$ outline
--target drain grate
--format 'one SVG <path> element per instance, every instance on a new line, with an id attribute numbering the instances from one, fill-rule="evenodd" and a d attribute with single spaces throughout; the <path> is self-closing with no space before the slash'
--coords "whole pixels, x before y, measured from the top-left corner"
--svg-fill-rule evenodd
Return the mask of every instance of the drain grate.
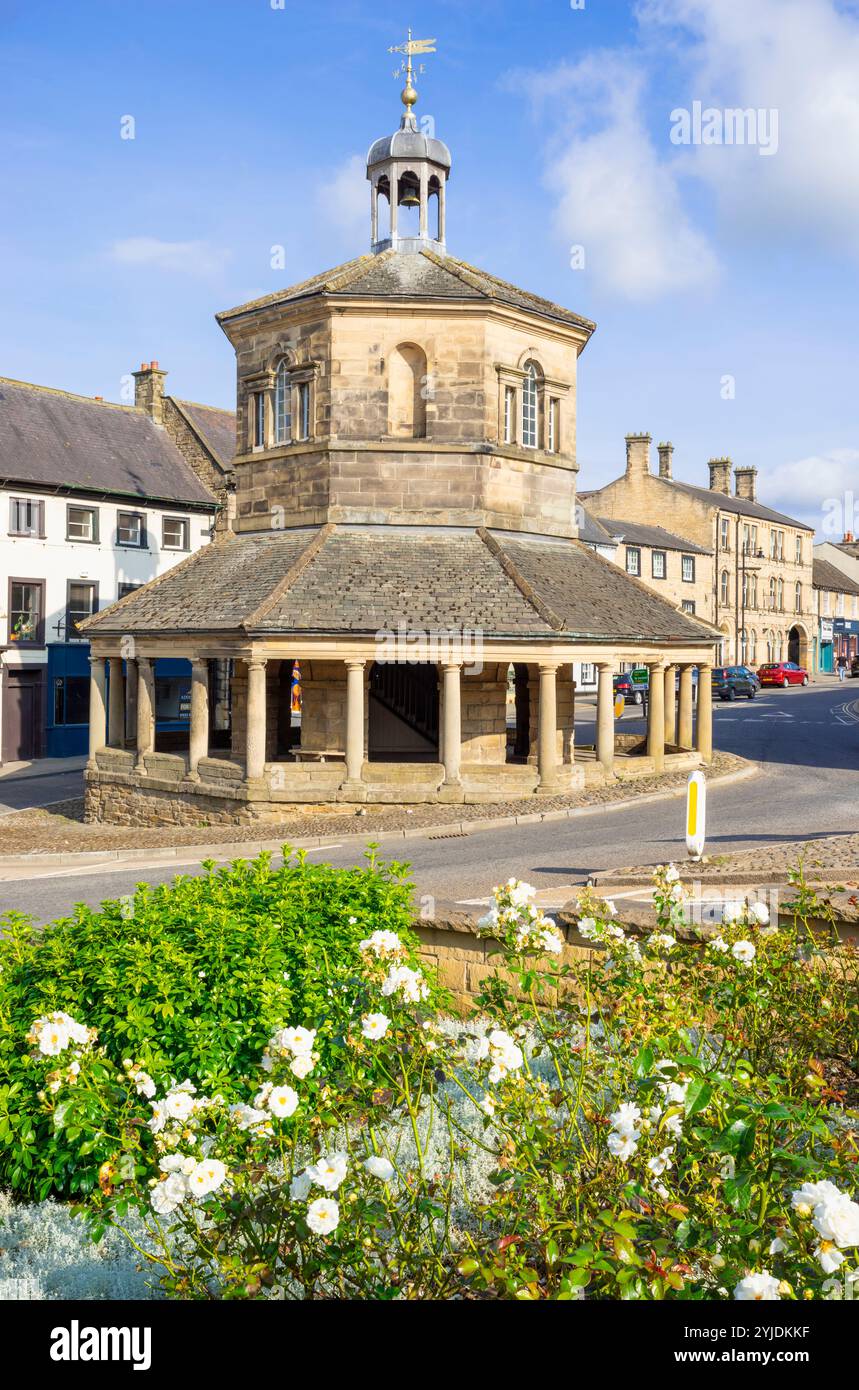
<path id="1" fill-rule="evenodd" d="M 466 838 L 468 833 L 459 829 L 454 831 L 447 831 L 428 835 L 427 839 L 434 840 L 438 840 L 454 838 Z"/>

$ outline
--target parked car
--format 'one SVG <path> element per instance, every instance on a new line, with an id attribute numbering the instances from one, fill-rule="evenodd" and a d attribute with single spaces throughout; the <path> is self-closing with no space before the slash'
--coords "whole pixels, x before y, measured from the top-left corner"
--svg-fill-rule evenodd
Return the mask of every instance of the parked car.
<path id="1" fill-rule="evenodd" d="M 713 668 L 712 683 L 713 693 L 723 700 L 734 701 L 739 695 L 753 700 L 761 686 L 756 674 L 747 667 L 739 666 Z"/>
<path id="2" fill-rule="evenodd" d="M 614 692 L 616 696 L 622 694 L 626 704 L 642 705 L 646 687 L 634 684 L 628 672 L 614 676 Z"/>
<path id="3" fill-rule="evenodd" d="M 858 654 L 852 658 L 849 674 L 853 678 L 859 677 L 859 654 Z"/>
<path id="4" fill-rule="evenodd" d="M 759 668 L 758 677 L 763 686 L 779 686 L 786 688 L 791 685 L 797 685 L 807 686 L 809 682 L 809 676 L 807 670 L 792 662 L 769 663 Z"/>

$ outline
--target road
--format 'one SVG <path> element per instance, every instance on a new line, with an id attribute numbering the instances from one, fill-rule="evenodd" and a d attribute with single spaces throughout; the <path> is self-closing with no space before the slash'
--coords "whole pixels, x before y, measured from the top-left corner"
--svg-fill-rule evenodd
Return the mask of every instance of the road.
<path id="1" fill-rule="evenodd" d="M 82 773 L 78 770 L 43 771 L 37 775 L 19 776 L 12 774 L 0 776 L 0 819 L 8 812 L 31 807 L 39 807 L 80 796 L 82 792 Z"/>
<path id="2" fill-rule="evenodd" d="M 859 687 L 829 684 L 763 693 L 753 702 L 717 703 L 714 713 L 716 746 L 765 763 L 762 776 L 709 791 L 708 803 L 708 849 L 722 851 L 859 830 Z M 495 884 L 514 874 L 542 888 L 557 888 L 563 900 L 565 887 L 595 870 L 685 856 L 682 800 L 667 800 L 614 810 L 598 811 L 566 821 L 470 833 L 461 837 L 426 837 L 383 847 L 387 856 L 409 859 L 418 891 L 441 901 L 464 902 L 486 898 Z M 194 872 L 197 864 L 178 865 L 175 859 L 155 867 L 121 866 L 111 869 L 47 869 L 43 874 L 0 884 L 0 902 L 44 920 L 63 914 L 77 900 L 91 904 L 129 892 L 138 881 L 165 882 L 179 872 Z M 359 863 L 365 848 L 364 842 L 333 843 L 311 854 L 341 867 Z M 588 706 L 581 701 L 582 723 L 576 726 L 581 741 L 589 738 Z M 640 723 L 631 708 L 623 731 L 634 731 Z"/>

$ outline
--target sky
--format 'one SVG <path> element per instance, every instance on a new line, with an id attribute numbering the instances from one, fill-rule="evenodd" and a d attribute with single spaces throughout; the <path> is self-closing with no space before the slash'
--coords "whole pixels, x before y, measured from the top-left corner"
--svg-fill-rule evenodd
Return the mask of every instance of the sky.
<path id="1" fill-rule="evenodd" d="M 180 397 L 233 408 L 234 358 L 213 314 L 331 267 L 369 249 L 369 195 L 363 166 L 371 141 L 397 128 L 402 108 L 389 47 L 405 40 L 405 24 L 439 44 L 420 77 L 418 112 L 454 154 L 448 201 L 448 246 L 452 253 L 593 319 L 599 327 L 579 363 L 579 487 L 592 489 L 623 471 L 625 433 L 645 431 L 675 444 L 675 476 L 706 485 L 710 456 L 758 466 L 760 500 L 817 525 L 822 536 L 859 527 L 859 390 L 857 386 L 859 228 L 859 0 L 422 0 L 411 9 L 390 0 L 84 0 L 0 0 L 0 375 L 121 400 L 131 370 L 154 357 L 169 372 L 167 389 Z M 744 144 L 725 140 L 735 109 L 749 112 Z"/>

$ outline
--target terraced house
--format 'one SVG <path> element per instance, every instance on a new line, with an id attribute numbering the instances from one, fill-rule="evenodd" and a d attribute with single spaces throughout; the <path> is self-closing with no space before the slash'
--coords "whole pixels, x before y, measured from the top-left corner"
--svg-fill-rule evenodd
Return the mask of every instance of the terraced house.
<path id="1" fill-rule="evenodd" d="M 626 436 L 627 465 L 624 474 L 588 496 L 587 508 L 600 518 L 635 518 L 637 522 L 661 526 L 703 548 L 714 557 L 710 582 L 696 603 L 696 612 L 717 626 L 721 634 L 719 661 L 757 666 L 768 661 L 791 660 L 811 669 L 816 618 L 812 582 L 813 528 L 764 505 L 757 499 L 757 469 L 753 466 L 734 467 L 727 457 L 709 461 L 709 487 L 693 485 L 673 477 L 673 445 L 660 444 L 658 473 L 650 470 L 651 436 L 645 433 Z M 691 577 L 695 563 L 691 558 L 682 562 Z"/>
<path id="2" fill-rule="evenodd" d="M 445 144 L 420 132 L 412 108 L 418 95 L 407 85 L 400 129 L 372 145 L 366 166 L 371 195 L 371 254 L 216 316 L 237 355 L 237 430 L 235 531 L 85 623 L 93 648 L 87 815 L 128 821 L 265 818 L 299 801 L 457 801 L 552 795 L 582 786 L 586 779 L 696 765 L 711 756 L 710 681 L 705 679 L 693 732 L 692 667 L 709 670 L 717 635 L 707 622 L 663 600 L 577 539 L 576 365 L 595 328 L 587 319 L 458 260 L 446 250 L 446 188 L 452 160 Z M 190 740 L 181 754 L 163 747 L 152 717 L 152 666 L 166 657 L 192 660 Z M 615 739 L 612 673 L 628 662 L 650 664 L 652 697 L 647 739 Z M 573 669 L 584 662 L 600 671 L 596 748 L 575 748 Z M 212 748 L 209 726 L 214 663 L 232 662 L 230 748 Z M 105 698 L 108 667 L 116 690 L 129 651 L 139 694 L 134 748 L 126 748 L 127 710 Z M 292 726 L 292 671 L 298 660 L 303 680 L 300 737 Z M 508 729 L 507 693 L 513 669 L 516 726 Z"/>
<path id="3" fill-rule="evenodd" d="M 90 683 L 89 644 L 79 625 L 95 612 L 136 589 L 201 548 L 229 519 L 231 465 L 235 436 L 233 412 L 218 411 L 164 395 L 165 372 L 156 363 L 145 363 L 135 375 L 135 405 L 124 406 L 18 381 L 0 380 L 0 715 L 3 762 L 78 754 L 87 751 Z M 164 735 L 180 738 L 188 723 L 189 665 L 167 661 L 157 667 L 156 715 Z M 134 689 L 128 692 L 129 709 L 134 709 Z"/>

